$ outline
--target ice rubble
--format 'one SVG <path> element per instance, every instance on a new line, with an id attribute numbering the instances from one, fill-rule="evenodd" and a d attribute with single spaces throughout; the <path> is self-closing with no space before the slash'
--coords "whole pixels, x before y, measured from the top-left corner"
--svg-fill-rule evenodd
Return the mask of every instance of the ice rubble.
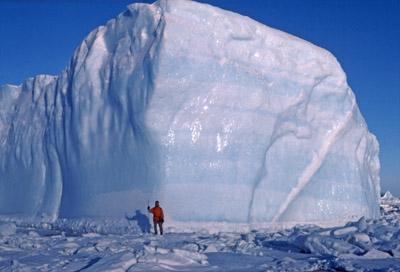
<path id="1" fill-rule="evenodd" d="M 196 2 L 160 0 L 151 5 L 141 4 L 129 5 L 127 11 L 90 33 L 75 52 L 67 68 L 57 77 L 43 75 L 28 79 L 20 86 L 5 85 L 0 92 L 0 213 L 38 216 L 47 219 L 85 217 L 122 217 L 127 210 L 144 210 L 148 200 L 159 199 L 169 221 L 225 221 L 234 222 L 305 221 L 328 220 L 354 216 L 379 217 L 379 173 L 378 144 L 374 136 L 369 132 L 339 63 L 329 52 L 293 36 L 260 24 L 246 17 Z"/>
<path id="2" fill-rule="evenodd" d="M 229 231 L 230 223 L 227 229 L 212 233 L 205 229 L 194 232 L 189 229 L 180 233 L 174 232 L 172 227 L 167 227 L 166 232 L 163 236 L 137 232 L 134 228 L 125 228 L 114 221 L 110 221 L 101 228 L 94 229 L 95 221 L 90 228 L 83 228 L 87 219 L 65 219 L 46 224 L 42 223 L 33 224 L 22 220 L 12 222 L 0 220 L 0 271 L 7 271 L 118 271 L 246 271 L 400 271 L 400 200 L 394 197 L 390 200 L 382 198 L 382 217 L 377 220 L 362 218 L 334 227 L 330 226 L 322 228 L 312 224 L 300 225 L 290 228 L 249 230 L 244 228 L 236 232 Z M 106 235 L 98 234 L 107 229 Z M 121 231 L 117 235 L 110 233 Z"/>

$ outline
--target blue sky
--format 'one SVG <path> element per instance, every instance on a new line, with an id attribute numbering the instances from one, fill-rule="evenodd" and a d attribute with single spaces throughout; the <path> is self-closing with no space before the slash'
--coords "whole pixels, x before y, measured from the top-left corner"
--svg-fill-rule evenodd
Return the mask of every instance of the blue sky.
<path id="1" fill-rule="evenodd" d="M 341 64 L 347 75 L 349 84 L 356 96 L 357 102 L 371 132 L 376 135 L 380 144 L 381 176 L 382 191 L 390 190 L 394 194 L 400 197 L 400 14 L 400 1 L 395 0 L 264 0 L 202 0 L 198 2 L 207 3 L 248 16 L 264 24 L 284 31 L 309 41 L 332 52 Z M 154 2 L 147 1 L 104 0 L 1 0 L 0 5 L 0 86 L 7 84 L 20 85 L 25 78 L 41 74 L 58 75 L 65 68 L 75 49 L 89 32 L 98 26 L 102 25 L 125 10 L 127 5 L 134 2 Z"/>

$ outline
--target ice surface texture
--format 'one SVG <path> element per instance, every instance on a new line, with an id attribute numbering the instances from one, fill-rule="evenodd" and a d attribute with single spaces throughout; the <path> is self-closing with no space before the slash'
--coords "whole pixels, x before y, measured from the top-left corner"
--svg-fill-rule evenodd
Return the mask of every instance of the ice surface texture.
<path id="1" fill-rule="evenodd" d="M 90 33 L 78 48 L 66 69 L 58 76 L 39 76 L 28 79 L 20 86 L 5 85 L 0 93 L 0 213 L 38 216 L 51 219 L 93 216 L 106 217 L 124 217 L 125 211 L 144 210 L 148 199 L 159 199 L 169 221 L 227 221 L 231 222 L 316 221 L 356 216 L 379 217 L 379 173 L 378 144 L 375 137 L 369 132 L 356 104 L 354 95 L 346 82 L 346 76 L 335 58 L 327 51 L 298 38 L 255 22 L 249 18 L 207 5 L 181 0 L 160 0 L 151 5 L 131 4 L 126 12 Z"/>

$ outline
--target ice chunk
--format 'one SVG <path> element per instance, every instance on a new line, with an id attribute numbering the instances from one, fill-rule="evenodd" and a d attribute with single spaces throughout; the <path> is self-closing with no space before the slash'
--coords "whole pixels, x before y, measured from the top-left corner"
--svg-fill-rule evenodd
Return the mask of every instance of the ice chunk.
<path id="1" fill-rule="evenodd" d="M 319 235 L 310 235 L 306 236 L 298 236 L 294 241 L 294 245 L 300 248 L 306 252 L 316 253 L 321 254 L 326 254 L 335 256 L 339 256 L 341 254 L 347 254 L 352 253 L 350 254 L 360 255 L 365 253 L 364 250 L 354 245 L 342 240 L 327 236 Z"/>
<path id="2" fill-rule="evenodd" d="M 389 254 L 389 253 L 378 250 L 373 248 L 360 258 L 365 259 L 385 259 L 393 257 Z"/>
<path id="3" fill-rule="evenodd" d="M 397 200 L 397 198 L 392 195 L 390 191 L 387 191 L 382 197 L 381 199 L 384 200 Z"/>
<path id="4" fill-rule="evenodd" d="M 107 271 L 126 271 L 133 265 L 137 263 L 136 257 L 135 256 L 132 252 L 124 251 L 102 258 L 99 258 L 93 265 L 89 265 L 85 270 L 88 271 L 97 271 L 102 270 L 106 267 L 107 267 Z"/>
<path id="5" fill-rule="evenodd" d="M 356 228 L 358 227 L 352 226 L 349 227 L 339 228 L 332 231 L 332 233 L 334 236 L 341 237 L 346 236 L 355 232 L 359 229 Z"/>
<path id="6" fill-rule="evenodd" d="M 361 217 L 354 225 L 358 228 L 359 231 L 363 231 L 367 229 L 367 223 L 365 217 Z"/>
<path id="7" fill-rule="evenodd" d="M 366 243 L 366 244 L 370 243 L 370 238 L 367 234 L 363 233 L 354 233 L 348 238 L 349 242 L 357 242 Z"/>
<path id="8" fill-rule="evenodd" d="M 159 199 L 166 215 L 166 222 L 193 221 L 265 222 L 272 221 L 315 221 L 358 216 L 379 218 L 379 173 L 378 144 L 374 136 L 369 132 L 339 63 L 329 52 L 298 38 L 263 25 L 240 15 L 196 2 L 160 0 L 151 5 L 139 4 L 130 5 L 127 11 L 90 33 L 75 52 L 67 68 L 58 77 L 38 76 L 27 80 L 20 86 L 4 86 L 0 93 L 0 213 L 31 215 L 50 220 L 60 217 L 72 218 L 90 216 L 124 218 L 125 212 L 136 210 L 144 214 L 148 199 Z"/>
<path id="9" fill-rule="evenodd" d="M 13 223 L 0 223 L 0 237 L 5 236 L 7 236 L 15 234 L 17 229 L 16 225 Z"/>

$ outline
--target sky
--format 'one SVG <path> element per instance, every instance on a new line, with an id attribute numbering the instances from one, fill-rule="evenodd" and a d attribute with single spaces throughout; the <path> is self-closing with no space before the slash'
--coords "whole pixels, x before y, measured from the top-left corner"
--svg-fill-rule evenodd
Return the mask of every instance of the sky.
<path id="1" fill-rule="evenodd" d="M 247 16 L 261 23 L 299 37 L 328 50 L 336 57 L 347 75 L 349 85 L 355 94 L 358 105 L 370 131 L 376 136 L 380 144 L 381 180 L 381 192 L 389 190 L 396 196 L 400 196 L 400 22 L 400 1 L 395 0 L 222 0 L 198 0 L 206 3 Z M 7 84 L 19 85 L 26 78 L 42 74 L 59 75 L 67 65 L 74 51 L 85 37 L 94 29 L 126 10 L 128 4 L 136 2 L 150 3 L 154 1 L 112 0 L 0 0 L 0 86 Z"/>

